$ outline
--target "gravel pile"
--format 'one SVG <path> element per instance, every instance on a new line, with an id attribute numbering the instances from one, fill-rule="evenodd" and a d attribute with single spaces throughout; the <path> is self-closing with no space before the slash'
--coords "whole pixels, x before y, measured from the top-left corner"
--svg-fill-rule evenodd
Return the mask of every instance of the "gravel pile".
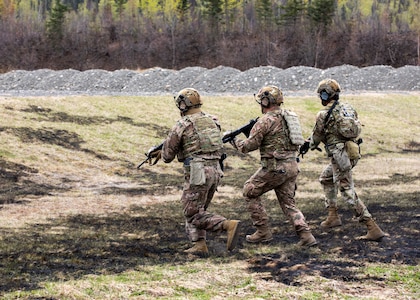
<path id="1" fill-rule="evenodd" d="M 229 67 L 220 66 L 212 69 L 208 69 L 200 67 L 190 67 L 179 70 L 174 70 L 159 68 L 153 68 L 141 71 L 124 70 L 108 71 L 95 69 L 84 71 L 79 71 L 71 69 L 57 71 L 46 69 L 31 71 L 18 70 L 0 74 L 0 95 L 60 95 L 77 94 L 100 95 L 142 95 L 175 94 L 184 87 L 194 87 L 202 94 L 253 94 L 262 86 L 272 84 L 279 86 L 286 94 L 313 94 L 319 81 L 325 78 L 334 78 L 339 82 L 344 93 L 350 93 L 368 91 L 376 92 L 385 91 L 395 91 L 399 92 L 420 91 L 420 66 L 406 66 L 398 68 L 387 66 L 375 66 L 359 68 L 348 64 L 323 70 L 310 67 L 301 66 L 284 69 L 268 66 L 258 67 L 243 71 Z"/>

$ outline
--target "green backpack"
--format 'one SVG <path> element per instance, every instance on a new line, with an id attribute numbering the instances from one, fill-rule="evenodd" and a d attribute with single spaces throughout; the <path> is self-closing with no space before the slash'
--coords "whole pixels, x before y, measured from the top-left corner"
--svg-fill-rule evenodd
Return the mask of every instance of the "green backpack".
<path id="1" fill-rule="evenodd" d="M 361 133 L 362 129 L 362 125 L 358 118 L 358 115 L 356 111 L 350 104 L 346 103 L 340 103 L 336 101 L 328 113 L 325 120 L 325 124 L 333 120 L 335 124 L 337 131 L 341 136 L 347 139 L 354 139 L 358 137 Z M 332 117 L 330 120 L 330 116 Z"/>

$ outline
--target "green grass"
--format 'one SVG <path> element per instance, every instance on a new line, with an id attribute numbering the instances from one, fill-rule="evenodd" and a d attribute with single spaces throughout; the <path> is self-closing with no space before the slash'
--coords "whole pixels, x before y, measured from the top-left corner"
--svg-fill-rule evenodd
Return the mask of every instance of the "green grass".
<path id="1" fill-rule="evenodd" d="M 0 207 L 0 294 L 2 299 L 308 299 L 381 299 L 382 295 L 395 299 L 414 299 L 419 297 L 420 273 L 415 239 L 418 235 L 419 159 L 420 94 L 373 94 L 347 95 L 341 97 L 355 106 L 363 123 L 363 158 L 353 172 L 358 194 L 372 210 L 373 214 L 391 235 L 391 239 L 383 244 L 356 242 L 353 235 L 364 233 L 362 228 L 352 222 L 350 214 L 343 209 L 344 227 L 327 235 L 319 231 L 318 224 L 325 216 L 318 176 L 327 162 L 324 152 L 309 152 L 301 162 L 296 200 L 321 244 L 320 249 L 300 250 L 295 245 L 297 239 L 278 205 L 274 193 L 268 192 L 263 198 L 270 216 L 276 241 L 267 245 L 249 245 L 242 241 L 235 252 L 226 254 L 224 236 L 209 235 L 210 258 L 188 257 L 181 252 L 190 245 L 184 234 L 183 219 L 179 202 L 182 186 L 182 168 L 180 163 L 144 165 L 141 170 L 135 169 L 148 149 L 162 141 L 179 116 L 171 96 L 151 97 L 92 97 L 2 98 L 0 114 L 0 155 L 2 170 L 2 195 Z M 242 195 L 243 182 L 259 167 L 258 152 L 240 156 L 228 144 L 225 176 L 211 206 L 211 211 L 243 220 L 243 235 L 253 231 Z M 203 97 L 203 110 L 219 117 L 223 131 L 237 128 L 261 113 L 252 96 Z M 299 113 L 305 137 L 310 134 L 320 103 L 315 97 L 286 97 L 285 106 Z"/>

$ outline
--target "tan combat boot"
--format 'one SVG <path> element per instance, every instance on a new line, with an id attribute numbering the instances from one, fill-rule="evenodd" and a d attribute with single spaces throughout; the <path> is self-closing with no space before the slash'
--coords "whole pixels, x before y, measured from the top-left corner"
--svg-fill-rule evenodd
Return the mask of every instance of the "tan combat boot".
<path id="1" fill-rule="evenodd" d="M 365 221 L 362 223 L 366 224 L 368 231 L 366 235 L 359 237 L 356 239 L 362 240 L 366 240 L 375 241 L 379 242 L 385 235 L 385 233 L 383 232 L 372 218 L 370 218 Z"/>
<path id="2" fill-rule="evenodd" d="M 227 250 L 231 251 L 235 248 L 239 237 L 240 221 L 238 220 L 225 220 L 227 221 L 223 221 L 222 226 L 223 230 L 228 232 L 227 233 Z"/>
<path id="3" fill-rule="evenodd" d="M 297 245 L 300 247 L 311 247 L 317 245 L 317 242 L 313 235 L 312 235 L 310 231 L 301 231 L 298 233 L 300 237 L 300 240 Z"/>
<path id="4" fill-rule="evenodd" d="M 341 219 L 340 218 L 337 212 L 337 207 L 329 207 L 328 210 L 329 213 L 328 214 L 327 219 L 320 224 L 321 228 L 324 230 L 342 225 Z"/>
<path id="5" fill-rule="evenodd" d="M 206 242 L 203 238 L 202 240 L 198 240 L 198 241 L 194 243 L 194 246 L 186 250 L 183 251 L 186 253 L 203 255 L 207 255 L 208 253 L 208 249 L 206 243 Z"/>
<path id="6" fill-rule="evenodd" d="M 250 243 L 254 243 L 267 242 L 271 241 L 273 239 L 271 231 L 266 224 L 262 226 L 257 226 L 257 231 L 251 235 L 247 235 L 246 237 L 246 241 Z"/>

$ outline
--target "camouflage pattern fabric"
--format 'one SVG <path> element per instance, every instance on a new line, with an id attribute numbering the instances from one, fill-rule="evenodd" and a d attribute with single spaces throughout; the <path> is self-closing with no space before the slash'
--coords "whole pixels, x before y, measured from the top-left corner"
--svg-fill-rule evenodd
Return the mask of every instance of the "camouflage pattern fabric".
<path id="1" fill-rule="evenodd" d="M 282 116 L 282 109 L 268 112 L 258 119 L 258 120 L 251 130 L 249 138 L 246 141 L 236 140 L 236 148 L 243 153 L 247 153 L 259 149 L 261 158 L 270 158 L 287 159 L 292 157 L 295 158 L 296 152 L 298 150 L 298 146 L 293 144 L 290 139 L 287 127 L 286 122 Z"/>
<path id="2" fill-rule="evenodd" d="M 354 188 L 354 184 L 351 171 L 342 172 L 338 167 L 336 161 L 332 158 L 330 163 L 322 172 L 319 178 L 321 184 L 322 184 L 325 196 L 325 204 L 326 208 L 331 207 L 337 207 L 337 196 L 338 190 L 340 191 L 342 198 L 352 210 L 355 217 L 358 217 L 361 222 L 366 218 L 370 218 L 372 217 L 370 213 L 365 205 L 358 197 L 356 193 Z"/>
<path id="3" fill-rule="evenodd" d="M 223 173 L 220 168 L 219 159 L 223 150 L 223 146 L 221 141 L 220 126 L 216 117 L 200 112 L 193 114 L 182 117 L 174 126 L 164 142 L 162 150 L 162 159 L 167 163 L 172 161 L 176 156 L 180 162 L 184 162 L 184 183 L 183 192 L 181 198 L 185 220 L 185 226 L 188 237 L 193 242 L 206 238 L 206 231 L 213 231 L 217 232 L 222 230 L 222 222 L 227 219 L 222 216 L 208 212 L 207 209 L 214 195 Z M 190 167 L 187 159 L 203 158 L 205 162 L 204 170 L 206 179 L 204 185 L 190 185 Z"/>
<path id="4" fill-rule="evenodd" d="M 207 209 L 214 195 L 221 178 L 221 171 L 217 160 L 215 161 L 213 166 L 205 166 L 206 182 L 204 185 L 196 186 L 190 184 L 189 179 L 189 172 L 188 167 L 184 168 L 185 181 L 181 198 L 185 220 L 186 233 L 192 242 L 206 238 L 206 231 L 218 232 L 222 230 L 222 222 L 226 220 L 226 218 L 222 216 L 208 212 Z"/>
<path id="5" fill-rule="evenodd" d="M 361 133 L 362 125 L 358 119 L 358 114 L 350 104 L 346 103 L 338 103 L 332 111 L 331 118 L 334 123 L 334 129 L 343 137 L 347 139 L 354 139 L 358 137 Z"/>
<path id="6" fill-rule="evenodd" d="M 197 112 L 195 114 L 184 116 L 175 124 L 164 143 L 162 154 L 162 159 L 167 163 L 172 161 L 177 155 L 178 161 L 183 162 L 186 158 L 190 158 L 195 155 L 206 159 L 219 159 L 223 151 L 223 144 L 221 140 L 220 127 L 218 119 L 214 116 L 206 114 L 202 112 Z M 195 127 L 195 121 L 199 119 L 200 126 Z M 207 127 L 202 125 L 201 123 L 208 123 Z M 203 119 L 208 119 L 205 121 L 201 120 Z"/>
<path id="7" fill-rule="evenodd" d="M 296 187 L 296 180 L 299 172 L 298 165 L 296 161 L 297 150 L 298 146 L 292 144 L 287 134 L 286 125 L 280 109 L 274 111 L 270 111 L 263 115 L 252 128 L 249 138 L 245 140 L 235 139 L 234 144 L 240 152 L 245 153 L 258 149 L 260 150 L 261 160 L 262 167 L 244 183 L 243 194 L 248 204 L 248 210 L 254 226 L 259 226 L 268 225 L 268 216 L 261 198 L 263 194 L 271 190 L 275 191 L 278 201 L 283 212 L 289 219 L 292 223 L 296 232 L 305 231 L 309 231 L 309 228 L 302 213 L 297 207 L 294 199 Z"/>
<path id="8" fill-rule="evenodd" d="M 343 199 L 353 211 L 354 215 L 362 221 L 366 218 L 370 218 L 371 215 L 363 202 L 358 197 L 355 191 L 352 175 L 352 168 L 356 166 L 358 159 L 349 159 L 347 155 L 349 168 L 342 168 L 343 162 L 338 162 L 337 157 L 333 154 L 340 151 L 347 152 L 345 145 L 346 139 L 340 135 L 335 126 L 335 122 L 329 122 L 325 127 L 325 118 L 334 101 L 332 101 L 318 113 L 316 117 L 316 122 L 311 137 L 310 145 L 311 149 L 315 149 L 320 143 L 324 144 L 327 153 L 331 161 L 321 174 L 319 180 L 323 187 L 325 198 L 325 203 L 326 207 L 337 207 L 337 194 L 339 189 Z"/>
<path id="9" fill-rule="evenodd" d="M 330 103 L 317 113 L 315 126 L 314 127 L 311 138 L 311 143 L 310 145 L 311 149 L 315 149 L 321 142 L 325 145 L 334 145 L 340 143 L 345 143 L 347 139 L 346 139 L 339 134 L 335 126 L 334 122 L 328 122 L 328 124 L 325 124 L 325 119 L 331 106 L 333 105 L 334 101 L 331 101 Z M 331 152 L 328 151 L 328 147 L 326 147 L 327 154 L 331 156 Z"/>

